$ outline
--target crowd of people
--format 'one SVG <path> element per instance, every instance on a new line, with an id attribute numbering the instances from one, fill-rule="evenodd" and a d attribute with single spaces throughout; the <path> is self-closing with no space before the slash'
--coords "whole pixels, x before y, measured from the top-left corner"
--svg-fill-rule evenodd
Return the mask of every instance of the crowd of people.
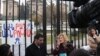
<path id="1" fill-rule="evenodd" d="M 100 37 L 95 27 L 89 27 L 87 33 L 88 33 L 87 40 L 87 44 L 88 42 L 87 46 L 81 47 L 83 48 L 79 48 L 77 49 L 73 44 L 73 42 L 70 42 L 67 35 L 62 33 L 59 34 L 56 38 L 56 44 L 54 50 L 52 52 L 53 56 L 90 56 L 92 54 L 96 54 L 96 56 L 100 56 Z M 25 56 L 46 56 L 46 52 L 44 51 L 45 49 L 44 44 L 43 46 L 44 40 L 44 36 L 41 34 L 37 34 L 34 36 L 34 40 L 33 43 L 26 48 L 25 52 Z M 1 46 L 0 44 L 0 56 L 14 56 L 13 53 L 12 51 L 11 53 L 10 45 L 6 44 L 2 44 Z M 88 49 L 87 47 L 88 45 Z"/>

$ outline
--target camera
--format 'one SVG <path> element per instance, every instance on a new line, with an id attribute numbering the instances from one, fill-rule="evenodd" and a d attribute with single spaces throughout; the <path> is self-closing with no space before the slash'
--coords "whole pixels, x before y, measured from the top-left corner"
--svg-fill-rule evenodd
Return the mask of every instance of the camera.
<path id="1" fill-rule="evenodd" d="M 77 7 L 78 7 L 87 3 L 89 0 L 62 0 L 65 1 L 73 1 L 74 2 L 74 6 Z"/>
<path id="2" fill-rule="evenodd" d="M 85 1 L 87 0 L 63 0 L 66 1 L 73 1 L 74 3 L 74 7 L 80 8 L 79 7 L 81 8 L 79 9 L 74 9 L 68 14 L 69 18 L 68 16 L 69 26 L 72 28 L 87 28 L 89 26 L 96 26 L 96 27 L 100 33 L 100 0 L 94 0 L 90 2 L 89 3 L 90 0 Z"/>

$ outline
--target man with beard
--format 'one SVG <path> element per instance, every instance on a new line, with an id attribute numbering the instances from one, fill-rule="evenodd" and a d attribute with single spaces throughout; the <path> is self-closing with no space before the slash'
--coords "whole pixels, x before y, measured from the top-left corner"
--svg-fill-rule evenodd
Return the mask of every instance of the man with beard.
<path id="1" fill-rule="evenodd" d="M 34 37 L 34 41 L 33 42 L 30 46 L 26 48 L 26 51 L 25 56 L 46 56 L 45 49 L 42 44 L 43 44 L 44 40 L 44 39 L 43 35 L 39 34 L 36 34 Z"/>

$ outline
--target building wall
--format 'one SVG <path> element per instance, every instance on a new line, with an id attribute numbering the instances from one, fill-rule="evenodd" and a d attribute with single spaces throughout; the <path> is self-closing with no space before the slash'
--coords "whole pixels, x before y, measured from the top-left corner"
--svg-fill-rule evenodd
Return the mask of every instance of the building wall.
<path id="1" fill-rule="evenodd" d="M 1 13 L 1 0 L 0 1 L 0 15 Z"/>
<path id="2" fill-rule="evenodd" d="M 36 7 L 36 2 L 37 1 L 32 1 L 32 6 L 31 4 L 31 0 L 27 2 L 29 7 L 29 16 L 31 19 L 31 14 L 36 14 L 36 12 L 37 11 L 37 13 L 39 16 L 43 16 L 42 15 L 43 6 L 41 2 L 38 2 Z M 37 7 L 37 10 L 36 10 L 36 9 Z M 32 7 L 32 8 L 31 9 L 31 7 Z"/>
<path id="3" fill-rule="evenodd" d="M 14 13 L 14 17 L 18 17 L 18 4 L 15 0 L 14 3 L 14 12 L 13 9 L 13 1 L 10 1 L 8 0 L 7 9 L 7 15 L 9 20 L 12 16 L 13 18 L 13 11 Z M 6 1 L 3 1 L 3 16 L 6 16 Z"/>

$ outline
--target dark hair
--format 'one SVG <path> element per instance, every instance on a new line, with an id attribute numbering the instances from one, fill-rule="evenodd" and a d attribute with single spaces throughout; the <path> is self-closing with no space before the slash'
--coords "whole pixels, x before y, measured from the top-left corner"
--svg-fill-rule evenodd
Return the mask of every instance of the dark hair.
<path id="1" fill-rule="evenodd" d="M 34 37 L 34 41 L 35 39 L 44 38 L 42 34 L 37 33 Z"/>
<path id="2" fill-rule="evenodd" d="M 86 29 L 89 31 L 92 29 L 96 30 L 96 27 L 94 26 L 90 26 Z"/>
<path id="3" fill-rule="evenodd" d="M 87 28 L 88 34 L 90 34 L 91 37 L 91 31 L 93 28 L 96 32 L 97 36 L 98 35 L 97 31 L 96 30 L 97 30 L 95 26 L 90 26 Z"/>
<path id="4" fill-rule="evenodd" d="M 74 49 L 70 54 L 70 56 L 90 56 L 90 53 L 87 51 L 83 49 Z"/>
<path id="5" fill-rule="evenodd" d="M 8 56 L 9 51 L 10 47 L 11 46 L 7 44 L 3 44 L 1 45 L 0 46 L 0 55 L 4 56 Z"/>

